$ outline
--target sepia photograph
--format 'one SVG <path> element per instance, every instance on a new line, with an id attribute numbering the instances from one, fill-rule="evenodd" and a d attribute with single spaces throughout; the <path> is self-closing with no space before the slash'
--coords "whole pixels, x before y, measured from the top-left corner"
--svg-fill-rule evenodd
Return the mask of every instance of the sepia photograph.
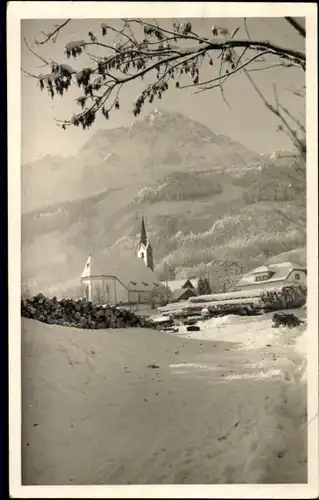
<path id="1" fill-rule="evenodd" d="M 21 486 L 235 485 L 282 485 L 304 492 L 310 480 L 309 440 L 317 439 L 317 391 L 309 404 L 308 330 L 310 293 L 309 280 L 317 273 L 309 260 L 309 209 L 306 203 L 310 168 L 316 180 L 317 162 L 310 161 L 306 103 L 309 88 L 306 49 L 312 19 L 283 14 L 253 15 L 247 5 L 233 14 L 219 5 L 215 16 L 212 2 L 197 10 L 191 1 L 190 17 L 185 7 L 153 17 L 150 3 L 145 16 L 122 5 L 117 18 L 115 5 L 108 6 L 109 17 L 73 15 L 52 15 L 44 2 L 39 16 L 20 18 L 20 37 L 14 39 L 20 53 L 19 81 L 21 97 L 21 149 L 18 169 L 21 258 L 19 295 L 21 366 Z M 314 326 L 314 351 L 319 338 Z"/>

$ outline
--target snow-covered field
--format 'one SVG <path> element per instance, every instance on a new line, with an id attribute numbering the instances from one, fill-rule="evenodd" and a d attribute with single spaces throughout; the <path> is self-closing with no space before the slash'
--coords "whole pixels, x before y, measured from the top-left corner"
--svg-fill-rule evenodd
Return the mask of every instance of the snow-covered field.
<path id="1" fill-rule="evenodd" d="M 144 329 L 106 330 L 79 330 L 46 325 L 30 320 L 23 320 L 22 345 L 23 401 L 23 426 L 22 439 L 24 484 L 144 484 L 307 483 L 307 455 L 306 396 L 304 329 L 272 329 L 270 317 L 242 318 L 226 317 L 208 321 L 199 332 L 170 334 Z M 147 367 L 152 361 L 159 365 L 155 370 Z"/>
<path id="2" fill-rule="evenodd" d="M 272 313 L 263 315 L 247 317 L 243 316 L 230 315 L 212 318 L 204 321 L 200 321 L 197 323 L 201 331 L 187 332 L 187 326 L 179 326 L 179 332 L 175 334 L 184 337 L 210 341 L 220 340 L 238 343 L 241 345 L 241 349 L 258 349 L 263 347 L 267 344 L 276 345 L 292 344 L 300 334 L 301 329 L 292 329 L 282 328 L 276 329 L 272 328 Z M 305 320 L 305 313 L 303 309 L 292 311 L 301 319 Z"/>

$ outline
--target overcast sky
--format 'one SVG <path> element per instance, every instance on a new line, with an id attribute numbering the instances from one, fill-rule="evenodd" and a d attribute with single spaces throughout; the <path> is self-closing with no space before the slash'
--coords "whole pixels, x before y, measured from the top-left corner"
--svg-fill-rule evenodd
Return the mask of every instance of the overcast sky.
<path id="1" fill-rule="evenodd" d="M 216 89 L 191 96 L 191 89 L 180 90 L 169 88 L 162 100 L 147 106 L 142 113 L 142 117 L 156 107 L 180 112 L 207 125 L 213 132 L 225 134 L 255 151 L 268 152 L 284 148 L 291 149 L 291 144 L 285 134 L 277 132 L 277 125 L 273 116 L 263 105 L 245 75 L 239 75 L 229 80 L 224 92 L 230 105 L 229 109 Z M 100 128 L 108 128 L 132 124 L 136 120 L 132 112 L 132 104 L 147 82 L 134 81 L 124 89 L 121 95 L 121 109 L 113 114 L 108 122 L 101 115 L 87 132 L 73 126 L 64 130 L 57 126 L 53 118 L 61 119 L 70 118 L 74 112 L 80 111 L 74 99 L 79 95 L 77 89 L 72 89 L 63 97 L 50 98 L 46 91 L 40 92 L 36 80 L 22 76 L 22 163 L 30 162 L 47 154 L 68 156 L 75 155 L 81 146 Z M 88 31 L 92 31 L 99 37 L 101 20 L 74 20 L 62 31 L 56 43 L 50 43 L 36 47 L 34 43 L 36 38 L 41 38 L 41 31 L 49 32 L 55 24 L 62 21 L 38 20 L 22 20 L 21 25 L 21 66 L 28 71 L 35 73 L 47 72 L 46 68 L 39 68 L 41 63 L 26 47 L 23 41 L 24 37 L 44 58 L 70 64 L 76 69 L 89 64 L 85 56 L 74 61 L 67 59 L 64 53 L 64 46 L 68 41 L 86 39 Z M 304 111 L 305 101 L 291 94 L 286 88 L 302 89 L 304 82 L 304 73 L 296 68 L 287 69 L 278 67 L 250 74 L 268 99 L 273 96 L 273 85 L 276 85 L 281 103 L 289 108 L 290 112 L 300 118 Z M 249 18 L 248 25 L 251 39 L 270 40 L 276 44 L 304 51 L 304 41 L 283 18 Z M 240 25 L 239 38 L 246 37 L 243 20 L 234 18 L 215 19 L 199 18 L 192 21 L 194 31 L 210 38 L 212 25 L 228 28 L 230 32 Z M 160 25 L 171 25 L 171 20 L 160 20 Z M 120 21 L 105 21 L 119 28 Z M 207 67 L 202 75 L 203 80 L 209 76 Z M 272 63 L 278 62 L 272 58 Z"/>

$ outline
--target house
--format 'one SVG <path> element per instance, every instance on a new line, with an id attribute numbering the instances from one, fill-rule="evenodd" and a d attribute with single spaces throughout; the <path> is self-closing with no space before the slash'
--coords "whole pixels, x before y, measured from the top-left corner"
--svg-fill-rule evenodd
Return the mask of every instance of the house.
<path id="1" fill-rule="evenodd" d="M 256 289 L 266 290 L 271 288 L 278 287 L 290 284 L 296 284 L 307 285 L 307 271 L 306 267 L 289 261 L 270 265 L 264 265 L 253 270 L 243 276 L 240 280 L 233 288 L 234 291 Z"/>
<path id="2" fill-rule="evenodd" d="M 198 284 L 193 280 L 188 279 L 186 280 L 170 280 L 166 282 L 161 282 L 164 286 L 168 288 L 170 292 L 170 302 L 176 302 L 186 300 L 190 297 L 196 296 L 197 295 L 195 287 Z"/>
<path id="3" fill-rule="evenodd" d="M 191 297 L 197 296 L 197 295 L 196 291 L 192 288 L 186 287 L 188 288 L 183 288 L 173 291 L 171 297 L 170 302 L 176 302 L 185 301 L 189 299 Z"/>
<path id="4" fill-rule="evenodd" d="M 151 299 L 153 293 L 160 286 L 160 282 L 156 277 L 152 269 L 153 265 L 153 251 L 147 240 L 144 219 L 142 219 L 142 225 L 141 240 L 137 254 L 128 251 L 120 253 L 116 250 L 96 256 L 90 255 L 87 260 L 81 276 L 81 281 L 85 295 L 89 301 L 96 303 L 109 304 L 113 305 L 118 304 L 131 304 L 148 303 Z M 145 254 L 141 255 L 141 247 L 147 250 Z"/>
<path id="5" fill-rule="evenodd" d="M 169 288 L 169 290 L 173 293 L 178 290 L 180 290 L 188 288 L 195 290 L 198 283 L 194 280 L 189 279 L 185 280 L 186 279 L 182 280 L 169 280 L 166 282 L 162 281 L 161 283 Z"/>

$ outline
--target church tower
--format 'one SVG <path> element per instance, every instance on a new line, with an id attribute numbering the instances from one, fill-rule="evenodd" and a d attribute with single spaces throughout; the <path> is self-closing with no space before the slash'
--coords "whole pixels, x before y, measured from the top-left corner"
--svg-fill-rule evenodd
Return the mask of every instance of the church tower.
<path id="1" fill-rule="evenodd" d="M 142 214 L 141 232 L 140 241 L 138 251 L 137 253 L 138 257 L 144 260 L 146 266 L 150 268 L 153 272 L 154 268 L 153 257 L 153 250 L 148 240 L 145 226 L 144 217 Z"/>

